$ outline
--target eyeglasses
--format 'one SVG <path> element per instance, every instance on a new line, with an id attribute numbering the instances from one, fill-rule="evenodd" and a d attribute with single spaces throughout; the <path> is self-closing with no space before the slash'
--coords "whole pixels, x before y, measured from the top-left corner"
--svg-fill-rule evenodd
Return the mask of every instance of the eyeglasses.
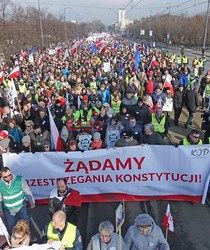
<path id="1" fill-rule="evenodd" d="M 31 127 L 31 125 L 27 125 L 26 127 Z"/>
<path id="2" fill-rule="evenodd" d="M 26 235 L 21 237 L 17 237 L 14 235 L 11 236 L 16 240 L 22 240 Z"/>
<path id="3" fill-rule="evenodd" d="M 100 237 L 105 238 L 111 238 L 112 234 L 108 235 L 106 235 L 100 234 Z"/>
<path id="4" fill-rule="evenodd" d="M 5 179 L 12 176 L 12 174 L 10 174 L 6 176 L 3 176 L 3 179 Z"/>
<path id="5" fill-rule="evenodd" d="M 193 138 L 198 139 L 199 139 L 199 136 L 196 136 L 192 135 Z"/>
<path id="6" fill-rule="evenodd" d="M 49 148 L 49 146 L 44 146 L 44 148 Z"/>

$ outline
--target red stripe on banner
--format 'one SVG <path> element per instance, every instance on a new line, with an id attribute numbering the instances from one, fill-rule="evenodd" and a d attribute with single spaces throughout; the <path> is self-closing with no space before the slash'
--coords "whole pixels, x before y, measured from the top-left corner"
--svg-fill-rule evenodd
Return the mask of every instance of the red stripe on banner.
<path id="1" fill-rule="evenodd" d="M 147 201 L 162 200 L 181 201 L 192 202 L 197 203 L 201 203 L 202 199 L 202 196 L 179 195 L 172 195 L 152 196 L 144 196 L 132 195 L 120 193 L 107 193 L 105 194 L 99 194 L 85 195 L 81 195 L 81 197 L 82 203 L 95 202 L 115 202 L 122 201 L 123 199 L 126 201 Z M 40 200 L 36 200 L 36 204 L 43 205 L 48 203 L 48 199 L 38 199 Z"/>

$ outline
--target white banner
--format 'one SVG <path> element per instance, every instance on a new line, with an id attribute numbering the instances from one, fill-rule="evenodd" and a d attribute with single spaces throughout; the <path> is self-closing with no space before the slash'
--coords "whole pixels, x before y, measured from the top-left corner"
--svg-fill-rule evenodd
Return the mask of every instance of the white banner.
<path id="1" fill-rule="evenodd" d="M 112 70 L 111 69 L 110 62 L 104 62 L 104 66 L 103 64 L 104 68 L 104 72 L 108 72 Z"/>
<path id="2" fill-rule="evenodd" d="M 162 110 L 164 111 L 171 112 L 172 112 L 173 108 L 173 98 L 166 98 L 166 101 L 164 105 Z"/>
<path id="3" fill-rule="evenodd" d="M 124 200 L 143 200 L 156 199 L 179 200 L 186 200 L 198 202 L 204 202 L 208 186 L 210 171 L 210 145 L 202 145 L 200 146 L 181 146 L 177 147 L 171 146 L 143 146 L 127 147 L 115 149 L 108 149 L 79 152 L 71 152 L 67 153 L 61 152 L 35 153 L 36 154 L 28 153 L 13 154 L 9 153 L 3 154 L 3 159 L 4 165 L 12 169 L 14 173 L 24 176 L 28 182 L 36 199 L 46 199 L 49 195 L 50 191 L 55 187 L 57 178 L 62 177 L 67 177 L 69 186 L 79 191 L 82 195 L 83 202 L 96 201 L 108 201 L 108 199 Z M 112 195 L 101 196 L 108 193 L 112 193 Z"/>
<path id="4" fill-rule="evenodd" d="M 39 249 L 44 250 L 50 250 L 48 249 L 59 250 L 61 248 L 61 244 L 63 244 L 59 241 L 60 242 L 54 242 L 51 244 L 34 244 L 31 246 L 22 246 L 14 249 L 21 250 L 41 250 Z"/>
<path id="5" fill-rule="evenodd" d="M 145 35 L 145 30 L 143 29 L 140 30 L 140 35 Z"/>

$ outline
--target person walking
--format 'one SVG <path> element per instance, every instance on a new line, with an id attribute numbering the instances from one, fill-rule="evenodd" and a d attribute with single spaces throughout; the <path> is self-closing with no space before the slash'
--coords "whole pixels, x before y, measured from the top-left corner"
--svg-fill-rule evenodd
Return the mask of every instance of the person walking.
<path id="1" fill-rule="evenodd" d="M 185 128 L 188 128 L 189 125 L 191 125 L 194 117 L 194 112 L 195 114 L 199 105 L 198 94 L 194 87 L 194 84 L 191 84 L 190 87 L 190 89 L 186 91 L 185 100 L 185 104 L 187 109 L 189 113 L 189 116 L 185 124 L 184 125 Z"/>

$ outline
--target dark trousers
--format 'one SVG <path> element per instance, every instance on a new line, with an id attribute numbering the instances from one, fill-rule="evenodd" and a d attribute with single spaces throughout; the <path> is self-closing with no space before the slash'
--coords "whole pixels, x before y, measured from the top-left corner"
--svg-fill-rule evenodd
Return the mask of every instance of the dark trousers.
<path id="1" fill-rule="evenodd" d="M 190 124 L 191 126 L 192 120 L 193 122 L 194 115 L 192 114 L 195 114 L 191 111 L 187 111 L 189 112 L 189 116 L 187 121 L 186 121 L 185 125 L 186 129 Z"/>
<path id="2" fill-rule="evenodd" d="M 178 125 L 178 121 L 181 114 L 182 108 L 183 107 L 179 108 L 174 107 L 174 117 L 175 125 Z"/>

